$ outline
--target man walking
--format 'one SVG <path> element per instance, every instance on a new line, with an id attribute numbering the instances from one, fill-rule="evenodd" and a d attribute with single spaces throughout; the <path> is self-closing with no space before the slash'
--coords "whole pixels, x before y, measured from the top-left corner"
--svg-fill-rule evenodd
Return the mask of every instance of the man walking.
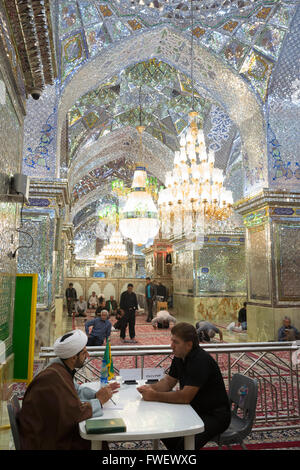
<path id="1" fill-rule="evenodd" d="M 69 287 L 66 290 L 67 307 L 68 311 L 68 316 L 72 316 L 72 313 L 74 308 L 74 304 L 77 298 L 77 294 L 75 288 L 73 287 L 73 283 L 69 283 Z"/>
<path id="2" fill-rule="evenodd" d="M 151 281 L 150 277 L 147 277 L 146 280 L 145 293 L 145 297 L 146 299 L 148 314 L 146 322 L 151 322 L 153 318 L 153 304 L 155 297 L 155 291 L 153 283 Z"/>
<path id="3" fill-rule="evenodd" d="M 121 319 L 120 338 L 125 342 L 136 343 L 135 336 L 135 313 L 138 308 L 138 304 L 136 295 L 133 291 L 133 284 L 129 283 L 127 287 L 127 291 L 125 291 L 121 294 L 120 303 L 120 308 L 123 315 Z M 129 325 L 129 332 L 130 340 L 125 340 L 126 332 L 127 325 Z"/>

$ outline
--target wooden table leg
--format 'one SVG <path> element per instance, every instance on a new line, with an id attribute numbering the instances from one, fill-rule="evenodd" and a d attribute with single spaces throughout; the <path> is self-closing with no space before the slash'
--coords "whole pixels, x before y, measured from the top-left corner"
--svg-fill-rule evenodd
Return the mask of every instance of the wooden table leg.
<path id="1" fill-rule="evenodd" d="M 195 450 L 195 435 L 190 435 L 188 436 L 184 436 L 184 450 Z"/>

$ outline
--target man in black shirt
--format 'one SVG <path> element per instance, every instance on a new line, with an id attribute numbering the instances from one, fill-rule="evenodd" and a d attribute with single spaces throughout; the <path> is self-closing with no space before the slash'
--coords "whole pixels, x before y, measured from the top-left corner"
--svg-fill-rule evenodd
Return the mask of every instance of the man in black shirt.
<path id="1" fill-rule="evenodd" d="M 167 289 L 160 281 L 157 288 L 157 296 L 159 297 L 163 297 L 162 301 L 166 301 L 167 299 Z"/>
<path id="2" fill-rule="evenodd" d="M 136 295 L 133 291 L 133 284 L 128 284 L 127 292 L 126 290 L 121 294 L 120 303 L 120 309 L 122 314 L 121 323 L 120 334 L 120 338 L 125 342 L 136 343 L 135 336 L 135 312 L 138 308 L 138 304 Z M 125 340 L 126 332 L 127 325 L 129 325 L 129 332 L 130 340 Z"/>
<path id="3" fill-rule="evenodd" d="M 223 379 L 217 363 L 210 355 L 199 346 L 196 329 L 188 323 L 179 323 L 171 329 L 171 345 L 174 355 L 169 374 L 152 386 L 145 385 L 137 388 L 145 401 L 156 401 L 168 403 L 190 404 L 204 422 L 204 432 L 195 436 L 195 449 L 199 449 L 214 437 L 227 429 L 230 423 L 231 417 L 230 406 Z M 163 439 L 163 441 L 168 449 L 183 450 L 184 441 L 183 437 Z M 180 390 L 172 391 L 179 380 Z"/>

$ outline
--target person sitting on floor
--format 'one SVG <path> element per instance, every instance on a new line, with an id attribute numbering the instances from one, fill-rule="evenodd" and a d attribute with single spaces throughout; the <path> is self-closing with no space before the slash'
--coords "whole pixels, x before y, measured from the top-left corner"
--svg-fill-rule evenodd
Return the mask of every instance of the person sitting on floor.
<path id="1" fill-rule="evenodd" d="M 174 326 L 176 323 L 176 318 L 171 315 L 170 314 L 167 310 L 162 309 L 162 310 L 159 311 L 156 316 L 151 322 L 153 327 L 156 328 L 163 328 L 168 329 L 169 327 L 170 322 L 173 322 Z"/>
<path id="2" fill-rule="evenodd" d="M 94 309 L 96 309 L 98 305 L 98 298 L 95 292 L 93 291 L 91 296 L 89 297 L 88 304 L 89 308 Z"/>
<path id="3" fill-rule="evenodd" d="M 80 296 L 78 301 L 76 302 L 75 309 L 75 316 L 78 317 L 80 316 L 85 317 L 87 316 L 87 303 L 83 298 L 83 296 Z"/>
<path id="4" fill-rule="evenodd" d="M 283 320 L 283 325 L 278 331 L 278 341 L 294 341 L 300 339 L 300 334 L 298 330 L 293 326 L 291 325 L 291 321 L 290 317 L 286 316 L 285 316 Z"/>
<path id="5" fill-rule="evenodd" d="M 115 330 L 120 330 L 122 325 L 122 318 L 124 314 L 121 310 L 122 309 L 118 308 L 116 314 L 116 320 L 117 320 L 114 324 L 114 326 L 113 324 Z"/>
<path id="6" fill-rule="evenodd" d="M 240 309 L 238 313 L 238 325 L 236 326 L 240 327 L 241 325 L 242 329 L 243 330 L 247 330 L 247 302 L 244 302 L 243 306 L 244 307 Z"/>
<path id="7" fill-rule="evenodd" d="M 99 346 L 103 345 L 105 338 L 106 342 L 111 333 L 112 325 L 108 318 L 109 315 L 107 310 L 102 310 L 96 317 L 90 320 L 85 323 L 85 330 L 87 335 L 89 336 L 87 346 Z M 89 331 L 90 326 L 93 326 L 91 333 Z"/>
<path id="8" fill-rule="evenodd" d="M 106 310 L 105 306 L 106 304 L 105 300 L 102 296 L 102 300 L 98 302 L 100 303 L 99 304 L 97 308 L 96 307 L 95 315 L 100 314 L 102 310 Z"/>
<path id="9" fill-rule="evenodd" d="M 116 315 L 118 306 L 117 301 L 115 300 L 113 295 L 111 295 L 109 300 L 106 301 L 105 308 L 109 313 L 111 315 Z"/>
<path id="10" fill-rule="evenodd" d="M 81 368 L 88 357 L 86 346 L 88 338 L 83 331 L 76 329 L 57 339 L 54 344 L 54 352 L 57 357 L 51 361 L 47 367 L 37 374 L 28 386 L 24 396 L 21 409 L 17 416 L 17 420 L 22 450 L 89 450 L 91 446 L 91 441 L 85 440 L 80 437 L 78 423 L 84 420 L 103 415 L 102 405 L 110 399 L 119 386 L 116 382 L 102 388 L 95 393 L 85 385 L 80 385 L 73 379 L 77 368 Z"/>
<path id="11" fill-rule="evenodd" d="M 213 324 L 207 321 L 201 321 L 196 323 L 196 328 L 199 340 L 199 342 L 210 342 L 212 338 L 214 338 L 215 334 L 218 333 L 221 343 L 223 340 L 223 336 L 222 331 Z"/>

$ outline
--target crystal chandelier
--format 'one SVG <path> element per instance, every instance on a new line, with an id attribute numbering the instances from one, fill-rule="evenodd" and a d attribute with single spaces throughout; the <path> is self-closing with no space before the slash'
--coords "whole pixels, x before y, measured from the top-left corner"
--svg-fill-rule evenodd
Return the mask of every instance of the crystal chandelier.
<path id="1" fill-rule="evenodd" d="M 180 138 L 180 151 L 175 151 L 174 166 L 173 171 L 167 172 L 165 182 L 166 188 L 160 191 L 158 200 L 162 229 L 166 236 L 185 234 L 196 231 L 206 221 L 219 221 L 227 219 L 231 215 L 233 201 L 231 192 L 223 187 L 224 176 L 222 170 L 214 167 L 214 151 L 206 151 L 203 131 L 198 129 L 197 122 L 198 116 L 196 112 L 189 113 L 190 125 L 186 134 Z"/>
<path id="2" fill-rule="evenodd" d="M 113 217 L 111 217 L 110 211 L 106 209 L 102 210 L 99 214 L 100 219 L 105 220 L 108 224 L 107 214 L 110 214 L 110 222 L 115 222 L 116 227 L 111 236 L 109 243 L 105 245 L 96 260 L 97 265 L 108 266 L 112 266 L 115 264 L 125 262 L 128 258 L 128 254 L 119 229 L 119 204 L 114 205 Z"/>
<path id="3" fill-rule="evenodd" d="M 145 245 L 149 239 L 153 238 L 157 235 L 159 228 L 158 212 L 151 196 L 146 189 L 146 184 L 147 176 L 145 167 L 141 165 L 138 165 L 135 170 L 130 193 L 128 195 L 124 208 L 120 210 L 120 230 L 123 236 L 131 239 L 134 244 L 139 245 Z M 145 128 L 144 126 L 136 126 L 140 136 L 140 158 L 142 155 L 142 134 Z"/>
<path id="4" fill-rule="evenodd" d="M 114 265 L 114 263 L 113 262 L 108 260 L 107 255 L 107 245 L 103 247 L 103 248 L 96 258 L 94 267 L 98 268 L 102 268 L 113 267 Z"/>
<path id="5" fill-rule="evenodd" d="M 191 1 L 192 24 L 191 31 L 191 78 L 192 100 L 192 110 L 189 114 L 189 126 L 185 134 L 180 137 L 180 151 L 175 151 L 174 165 L 173 170 L 166 173 L 165 188 L 159 192 L 158 203 L 160 215 L 162 235 L 166 237 L 183 236 L 203 232 L 205 223 L 212 221 L 219 221 L 227 219 L 232 213 L 233 200 L 231 191 L 227 190 L 223 187 L 224 176 L 222 170 L 214 167 L 214 152 L 206 149 L 203 130 L 198 128 L 199 122 L 198 113 L 194 111 L 193 48 L 193 6 Z"/>
<path id="6" fill-rule="evenodd" d="M 120 263 L 126 261 L 128 258 L 128 254 L 124 243 L 120 233 L 118 229 L 113 232 L 109 243 L 106 247 L 105 255 L 106 259 L 110 261 L 114 261 L 116 263 Z"/>

